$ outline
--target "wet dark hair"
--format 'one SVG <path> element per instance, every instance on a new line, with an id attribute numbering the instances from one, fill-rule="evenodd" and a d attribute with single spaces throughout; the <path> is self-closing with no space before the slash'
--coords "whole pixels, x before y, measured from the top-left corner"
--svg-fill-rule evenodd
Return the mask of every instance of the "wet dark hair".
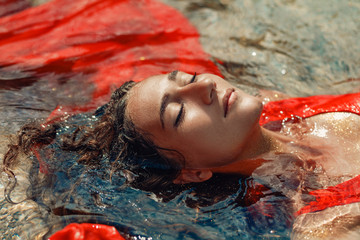
<path id="1" fill-rule="evenodd" d="M 178 176 L 181 166 L 180 162 L 165 157 L 160 151 L 171 151 L 171 150 L 159 148 L 151 141 L 149 135 L 140 129 L 137 129 L 129 117 L 125 115 L 129 90 L 137 83 L 130 81 L 125 83 L 113 93 L 109 102 L 97 110 L 95 114 L 100 118 L 93 127 L 79 126 L 70 134 L 62 136 L 62 144 L 61 149 L 78 153 L 79 157 L 77 161 L 90 167 L 99 167 L 101 158 L 108 157 L 112 165 L 112 171 L 121 171 L 127 179 L 129 185 L 139 189 L 149 191 L 163 188 L 171 184 L 174 179 Z M 14 166 L 19 154 L 22 153 L 29 155 L 37 148 L 51 143 L 56 138 L 57 132 L 64 124 L 60 122 L 44 125 L 39 122 L 33 122 L 25 125 L 20 129 L 16 143 L 9 145 L 9 148 L 3 159 L 3 171 L 9 175 L 9 181 L 5 191 L 6 199 L 11 202 L 9 195 L 16 184 L 15 174 L 11 170 Z"/>
<path id="2" fill-rule="evenodd" d="M 172 150 L 163 148 L 156 146 L 150 138 L 149 134 L 135 126 L 130 117 L 125 115 L 128 97 L 128 92 L 136 83 L 131 81 L 126 83 L 114 92 L 109 103 L 104 106 L 104 112 L 98 126 L 100 128 L 94 131 L 103 131 L 102 128 L 109 128 L 105 134 L 107 135 L 102 138 L 109 142 L 106 145 L 107 150 L 106 154 L 110 157 L 110 161 L 114 163 L 114 170 L 121 170 L 127 179 L 129 184 L 136 188 L 149 191 L 153 189 L 162 188 L 170 184 L 178 175 L 181 169 L 181 165 L 179 161 L 168 158 L 164 156 L 163 151 L 168 151 L 177 152 Z M 98 141 L 102 141 L 101 137 Z M 182 154 L 178 153 L 179 157 Z"/>
<path id="3" fill-rule="evenodd" d="M 187 205 L 194 208 L 208 206 L 220 201 L 237 192 L 242 183 L 243 177 L 238 175 L 216 174 L 210 179 L 201 183 L 173 184 L 173 180 L 179 175 L 184 160 L 181 154 L 173 150 L 157 147 L 150 139 L 150 135 L 135 126 L 129 117 L 125 115 L 129 90 L 137 83 L 130 81 L 125 83 L 113 93 L 109 102 L 97 110 L 94 115 L 99 118 L 93 126 L 76 125 L 71 133 L 61 135 L 61 150 L 77 153 L 77 162 L 92 168 L 101 168 L 105 157 L 110 164 L 112 174 L 120 172 L 126 179 L 127 184 L 138 189 L 154 193 L 165 202 L 169 201 L 185 190 L 189 193 L 185 201 Z M 3 171 L 10 177 L 5 190 L 5 197 L 7 201 L 12 202 L 10 195 L 16 185 L 16 178 L 12 169 L 15 167 L 18 156 L 23 153 L 27 156 L 31 156 L 36 151 L 53 142 L 58 136 L 58 132 L 69 123 L 57 122 L 44 125 L 40 122 L 32 122 L 23 126 L 20 130 L 15 143 L 9 145 L 9 148 L 3 159 Z M 32 193 L 28 197 L 32 199 L 38 199 L 37 202 L 42 201 L 39 197 L 42 186 L 49 184 L 51 176 L 41 181 L 39 177 L 33 177 L 32 184 Z M 176 160 L 163 156 L 165 151 L 170 151 L 178 156 Z M 250 204 L 248 200 L 237 198 L 237 205 L 246 206 Z M 39 165 L 38 161 L 35 165 Z"/>

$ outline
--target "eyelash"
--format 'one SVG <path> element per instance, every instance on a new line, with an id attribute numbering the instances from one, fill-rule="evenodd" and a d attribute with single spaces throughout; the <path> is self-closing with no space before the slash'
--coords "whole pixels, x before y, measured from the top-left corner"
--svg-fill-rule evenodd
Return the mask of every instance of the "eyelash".
<path id="1" fill-rule="evenodd" d="M 190 84 L 194 82 L 195 82 L 197 74 L 196 72 L 195 72 L 189 83 Z"/>
<path id="2" fill-rule="evenodd" d="M 176 121 L 175 119 L 174 127 L 176 128 L 182 123 L 184 114 L 185 113 L 184 104 L 183 102 L 181 105 L 181 107 L 179 113 L 177 116 Z"/>

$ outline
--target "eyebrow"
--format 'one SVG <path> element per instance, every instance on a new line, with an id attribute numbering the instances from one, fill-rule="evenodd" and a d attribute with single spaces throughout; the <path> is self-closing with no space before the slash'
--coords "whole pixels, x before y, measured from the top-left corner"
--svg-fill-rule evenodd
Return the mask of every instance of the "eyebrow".
<path id="1" fill-rule="evenodd" d="M 176 80 L 176 75 L 177 77 L 178 70 L 174 70 L 176 71 L 172 71 L 172 72 L 168 74 L 168 78 L 171 82 L 172 81 Z"/>
<path id="2" fill-rule="evenodd" d="M 165 127 L 164 120 L 164 116 L 165 110 L 168 104 L 169 104 L 170 96 L 167 92 L 162 98 L 161 100 L 160 109 L 160 117 L 161 125 L 164 130 Z M 175 81 L 177 76 L 178 70 L 175 70 L 168 74 L 167 77 L 169 81 Z"/>

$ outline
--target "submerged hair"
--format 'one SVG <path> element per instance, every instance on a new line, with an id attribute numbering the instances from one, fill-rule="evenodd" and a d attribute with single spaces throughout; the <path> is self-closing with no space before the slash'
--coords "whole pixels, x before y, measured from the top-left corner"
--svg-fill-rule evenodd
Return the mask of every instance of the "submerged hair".
<path id="1" fill-rule="evenodd" d="M 76 152 L 78 156 L 77 162 L 93 168 L 101 167 L 101 159 L 106 158 L 111 162 L 111 173 L 120 171 L 126 178 L 129 185 L 142 190 L 150 191 L 162 188 L 171 184 L 173 180 L 177 177 L 181 168 L 179 162 L 165 157 L 160 152 L 166 150 L 158 147 L 152 142 L 147 134 L 136 127 L 126 113 L 129 91 L 136 83 L 131 81 L 125 83 L 112 94 L 110 101 L 95 112 L 99 119 L 93 127 L 85 126 L 76 126 L 74 131 L 61 137 L 61 149 L 65 151 Z M 31 155 L 38 149 L 44 146 L 52 143 L 57 136 L 57 132 L 66 124 L 62 122 L 58 122 L 50 124 L 43 124 L 39 122 L 33 122 L 25 125 L 20 129 L 15 143 L 9 145 L 8 150 L 3 159 L 3 170 L 8 176 L 9 181 L 5 189 L 5 196 L 7 201 L 11 202 L 10 194 L 16 185 L 16 178 L 13 169 L 20 154 Z"/>
<path id="2" fill-rule="evenodd" d="M 7 201 L 12 202 L 10 195 L 16 185 L 16 178 L 13 170 L 16 166 L 17 160 L 22 153 L 29 157 L 34 155 L 32 172 L 29 177 L 31 184 L 27 194 L 29 198 L 50 209 L 56 214 L 69 214 L 69 210 L 49 207 L 49 203 L 44 203 L 44 199 L 48 199 L 47 195 L 43 193 L 43 187 L 50 189 L 56 180 L 50 173 L 41 179 L 38 166 L 41 159 L 37 159 L 36 152 L 60 138 L 60 149 L 66 152 L 75 152 L 77 162 L 93 169 L 104 168 L 104 159 L 108 162 L 111 169 L 109 177 L 119 173 L 125 177 L 128 185 L 138 189 L 153 192 L 165 202 L 169 201 L 185 190 L 188 194 L 185 200 L 187 205 L 194 208 L 208 206 L 225 199 L 238 191 L 241 181 L 241 176 L 216 174 L 208 181 L 200 183 L 192 183 L 183 185 L 173 184 L 173 180 L 177 177 L 180 172 L 183 158 L 181 154 L 173 150 L 160 148 L 154 144 L 149 134 L 137 128 L 126 113 L 129 92 L 136 83 L 132 81 L 125 83 L 113 93 L 109 102 L 97 110 L 94 114 L 98 119 L 93 126 L 85 126 L 85 124 L 75 125 L 71 133 L 59 134 L 70 123 L 60 122 L 45 124 L 38 122 L 28 123 L 21 128 L 14 143 L 9 145 L 9 148 L 3 159 L 3 171 L 8 175 L 9 180 L 5 190 L 5 197 Z M 171 151 L 179 156 L 181 161 L 168 158 L 162 154 L 167 151 Z M 237 199 L 240 205 L 249 205 L 242 199 Z M 60 161 L 67 161 L 66 157 Z M 53 159 L 48 159 L 50 164 Z"/>

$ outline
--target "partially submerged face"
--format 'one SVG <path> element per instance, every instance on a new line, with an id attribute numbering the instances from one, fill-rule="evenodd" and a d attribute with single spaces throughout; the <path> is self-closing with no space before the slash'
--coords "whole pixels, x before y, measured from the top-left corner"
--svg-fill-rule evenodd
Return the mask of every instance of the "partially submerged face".
<path id="1" fill-rule="evenodd" d="M 185 159 L 184 169 L 207 169 L 226 165 L 237 160 L 254 129 L 259 127 L 258 122 L 262 108 L 262 104 L 260 100 L 243 92 L 218 76 L 210 74 L 202 74 L 195 77 L 187 73 L 175 71 L 169 74 L 153 76 L 141 82 L 132 88 L 129 95 L 126 115 L 132 120 L 136 127 L 150 134 L 151 140 L 159 147 L 179 151 Z"/>

